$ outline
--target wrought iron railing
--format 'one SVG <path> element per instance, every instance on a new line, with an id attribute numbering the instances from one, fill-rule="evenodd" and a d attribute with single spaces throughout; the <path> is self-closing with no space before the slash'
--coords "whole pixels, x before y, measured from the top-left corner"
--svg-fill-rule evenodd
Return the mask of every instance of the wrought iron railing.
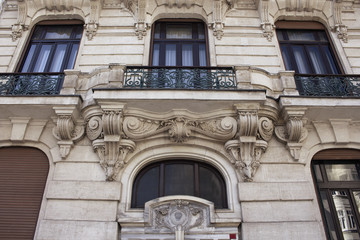
<path id="1" fill-rule="evenodd" d="M 314 75 L 300 74 L 296 74 L 295 79 L 296 85 L 300 95 L 307 96 L 360 96 L 360 75 Z"/>
<path id="2" fill-rule="evenodd" d="M 0 95 L 54 95 L 59 94 L 63 81 L 64 77 L 64 73 L 0 73 Z"/>
<path id="3" fill-rule="evenodd" d="M 236 81 L 233 68 L 229 67 L 160 67 L 138 66 L 128 66 L 125 74 L 124 85 L 125 88 L 162 89 L 164 88 L 169 89 L 236 89 Z"/>

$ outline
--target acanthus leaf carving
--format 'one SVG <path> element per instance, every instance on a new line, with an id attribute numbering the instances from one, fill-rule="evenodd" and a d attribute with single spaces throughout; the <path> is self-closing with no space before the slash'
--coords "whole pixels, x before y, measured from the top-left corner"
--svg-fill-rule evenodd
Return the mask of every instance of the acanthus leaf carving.
<path id="1" fill-rule="evenodd" d="M 308 130 L 304 126 L 305 119 L 303 117 L 305 113 L 306 108 L 296 109 L 292 109 L 288 108 L 284 110 L 284 116 L 286 123 L 286 125 L 275 126 L 275 134 L 278 139 L 283 142 L 286 143 L 291 155 L 295 160 L 299 160 L 300 156 L 300 152 L 303 144 L 301 143 L 308 137 Z"/>
<path id="2" fill-rule="evenodd" d="M 54 137 L 58 139 L 58 143 L 60 150 L 60 154 L 63 159 L 67 157 L 75 141 L 79 141 L 83 137 L 85 132 L 85 128 L 81 122 L 80 123 L 75 120 L 75 107 L 54 107 L 55 112 L 58 116 L 57 121 L 57 126 L 53 128 L 53 133 Z"/>

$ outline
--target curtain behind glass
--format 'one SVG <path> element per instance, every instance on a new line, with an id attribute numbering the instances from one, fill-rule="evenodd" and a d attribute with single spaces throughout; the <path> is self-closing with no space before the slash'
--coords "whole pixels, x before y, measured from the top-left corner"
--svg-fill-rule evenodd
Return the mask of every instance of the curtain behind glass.
<path id="1" fill-rule="evenodd" d="M 176 66 L 176 44 L 168 44 L 166 45 L 165 62 L 165 66 Z"/>
<path id="2" fill-rule="evenodd" d="M 182 47 L 182 66 L 193 66 L 193 45 L 191 44 L 183 44 Z"/>

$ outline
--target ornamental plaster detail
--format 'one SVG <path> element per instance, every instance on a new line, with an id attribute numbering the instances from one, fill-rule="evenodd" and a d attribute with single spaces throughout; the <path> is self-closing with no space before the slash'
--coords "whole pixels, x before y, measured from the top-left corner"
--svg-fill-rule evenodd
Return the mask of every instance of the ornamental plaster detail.
<path id="1" fill-rule="evenodd" d="M 53 128 L 53 134 L 55 138 L 59 140 L 58 144 L 60 151 L 61 158 L 64 159 L 69 155 L 70 151 L 74 144 L 74 142 L 81 140 L 84 135 L 85 129 L 83 125 L 81 120 L 76 122 L 77 117 L 77 113 L 75 107 L 54 107 L 55 113 L 57 114 L 57 118 L 56 127 Z"/>
<path id="2" fill-rule="evenodd" d="M 283 142 L 286 143 L 291 155 L 295 160 L 299 160 L 300 156 L 300 152 L 303 144 L 303 141 L 307 138 L 308 134 L 308 130 L 304 126 L 306 121 L 303 117 L 305 114 L 306 108 L 285 108 L 283 113 L 286 124 L 281 126 L 276 126 L 275 133 L 278 139 Z"/>
<path id="3" fill-rule="evenodd" d="M 144 230 L 159 233 L 173 233 L 176 240 L 185 240 L 185 234 L 192 229 L 203 229 L 209 226 L 211 216 L 210 215 L 213 210 L 213 205 L 204 203 L 196 200 L 198 198 L 192 198 L 184 196 L 170 196 L 172 197 L 159 198 L 146 203 L 144 216 L 148 226 Z"/>
<path id="4" fill-rule="evenodd" d="M 238 132 L 237 139 L 227 141 L 225 144 L 225 150 L 229 153 L 231 161 L 235 168 L 239 170 L 244 181 L 249 182 L 253 181 L 253 178 L 260 164 L 260 159 L 262 155 L 266 150 L 268 145 L 267 143 L 272 137 L 274 130 L 274 126 L 273 121 L 267 117 L 258 117 L 258 110 L 256 109 L 238 109 Z"/>

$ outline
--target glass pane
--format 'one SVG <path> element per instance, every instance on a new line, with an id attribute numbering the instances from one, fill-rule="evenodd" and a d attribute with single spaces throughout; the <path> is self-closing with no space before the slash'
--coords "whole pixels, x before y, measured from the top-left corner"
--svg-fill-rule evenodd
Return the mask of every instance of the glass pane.
<path id="1" fill-rule="evenodd" d="M 156 39 L 160 39 L 160 35 L 161 37 L 160 32 L 160 23 L 159 23 L 155 25 L 154 38 Z"/>
<path id="2" fill-rule="evenodd" d="M 308 62 L 306 58 L 306 56 L 304 52 L 304 48 L 301 46 L 292 46 L 292 48 L 296 63 L 298 70 L 300 74 L 310 74 L 311 72 Z"/>
<path id="3" fill-rule="evenodd" d="M 355 207 L 360 215 L 360 191 L 354 191 L 353 193 L 356 205 Z"/>
<path id="4" fill-rule="evenodd" d="M 348 196 L 345 191 L 333 191 L 332 196 L 334 203 L 337 215 L 342 232 L 344 239 L 347 240 L 359 239 L 360 235 L 356 232 L 357 230 L 357 226 L 354 218 L 355 218 L 354 214 L 352 210 Z"/>
<path id="5" fill-rule="evenodd" d="M 152 65 L 155 66 L 159 66 L 159 59 L 160 49 L 160 45 L 158 44 L 154 44 L 153 47 L 153 54 Z"/>
<path id="6" fill-rule="evenodd" d="M 165 62 L 165 66 L 176 66 L 176 44 L 166 44 Z"/>
<path id="7" fill-rule="evenodd" d="M 222 189 L 222 185 L 218 177 L 210 170 L 204 167 L 199 166 L 200 190 L 200 197 L 208 200 L 213 202 L 216 208 L 221 208 L 223 207 L 222 200 L 223 196 Z"/>
<path id="8" fill-rule="evenodd" d="M 289 39 L 289 40 L 304 41 L 314 41 L 316 40 L 313 32 L 309 31 L 302 31 L 292 30 L 288 30 L 287 32 Z"/>
<path id="9" fill-rule="evenodd" d="M 31 72 L 30 67 L 30 65 L 32 61 L 35 49 L 36 49 L 36 45 L 32 44 L 28 53 L 24 64 L 22 68 L 21 72 Z"/>
<path id="10" fill-rule="evenodd" d="M 281 50 L 283 58 L 285 65 L 286 70 L 295 70 L 291 63 L 290 57 L 288 49 L 289 48 L 285 46 L 281 46 Z"/>
<path id="11" fill-rule="evenodd" d="M 41 48 L 40 52 L 37 59 L 35 66 L 33 70 L 33 72 L 44 72 L 46 65 L 49 59 L 49 56 L 51 51 L 52 45 L 43 45 Z"/>
<path id="12" fill-rule="evenodd" d="M 318 34 L 321 42 L 322 41 L 326 41 L 327 43 L 328 40 L 325 32 L 323 31 L 319 31 Z"/>
<path id="13" fill-rule="evenodd" d="M 199 44 L 199 65 L 202 66 L 207 66 L 206 51 L 206 45 L 204 44 Z"/>
<path id="14" fill-rule="evenodd" d="M 336 235 L 335 226 L 333 220 L 332 215 L 330 211 L 329 203 L 326 195 L 326 191 L 320 191 L 320 194 L 323 207 L 325 212 L 325 216 L 324 216 L 326 221 L 329 233 L 332 240 L 336 240 L 338 239 Z"/>
<path id="15" fill-rule="evenodd" d="M 192 25 L 190 24 L 167 24 L 166 27 L 166 38 L 169 39 L 192 39 Z"/>
<path id="16" fill-rule="evenodd" d="M 75 38 L 77 39 L 81 39 L 82 35 L 82 30 L 84 29 L 80 26 L 79 26 L 75 28 Z"/>
<path id="17" fill-rule="evenodd" d="M 194 196 L 194 174 L 193 165 L 187 164 L 169 164 L 165 166 L 165 195 L 189 195 Z"/>
<path id="18" fill-rule="evenodd" d="M 182 66 L 193 66 L 193 48 L 192 44 L 183 44 L 182 47 Z"/>
<path id="19" fill-rule="evenodd" d="M 51 26 L 53 27 L 48 27 L 47 30 L 45 37 L 45 39 L 69 39 L 71 35 L 71 33 L 73 29 L 72 27 L 64 26 Z"/>
<path id="20" fill-rule="evenodd" d="M 324 63 L 321 57 L 320 51 L 318 46 L 309 46 L 305 49 L 307 49 L 312 65 L 316 74 L 327 74 L 327 71 Z"/>
<path id="21" fill-rule="evenodd" d="M 79 46 L 79 44 L 73 44 L 70 55 L 67 66 L 66 65 L 66 69 L 73 69 L 74 65 L 78 50 Z"/>
<path id="22" fill-rule="evenodd" d="M 277 30 L 277 34 L 278 40 L 281 40 L 279 41 L 284 40 L 283 33 L 283 31 L 281 30 Z"/>
<path id="23" fill-rule="evenodd" d="M 48 72 L 59 72 L 63 69 L 61 69 L 64 58 L 66 52 L 67 44 L 61 44 L 57 45 L 53 59 L 50 67 L 50 71 Z"/>
<path id="24" fill-rule="evenodd" d="M 325 53 L 325 54 L 327 61 L 329 67 L 331 72 L 329 73 L 332 74 L 339 74 L 339 71 L 338 71 L 333 57 L 331 53 L 331 51 L 329 47 L 330 46 L 322 46 L 322 48 Z"/>
<path id="25" fill-rule="evenodd" d="M 146 172 L 140 179 L 137 186 L 135 186 L 136 192 L 135 191 L 136 199 L 135 206 L 133 207 L 144 207 L 145 202 L 159 197 L 159 166 L 156 166 Z"/>
<path id="26" fill-rule="evenodd" d="M 35 30 L 32 36 L 32 40 L 37 40 L 41 39 L 44 28 L 45 27 L 39 26 L 38 25 L 35 29 Z"/>
<path id="27" fill-rule="evenodd" d="M 326 173 L 329 181 L 359 181 L 360 179 L 359 168 L 357 168 L 356 164 L 325 164 Z"/>
<path id="28" fill-rule="evenodd" d="M 204 25 L 202 23 L 198 23 L 197 25 L 198 29 L 198 39 L 205 39 L 205 34 Z"/>
<path id="29" fill-rule="evenodd" d="M 313 165 L 315 176 L 317 180 L 317 182 L 323 182 L 323 179 L 321 174 L 320 167 L 319 165 Z"/>

